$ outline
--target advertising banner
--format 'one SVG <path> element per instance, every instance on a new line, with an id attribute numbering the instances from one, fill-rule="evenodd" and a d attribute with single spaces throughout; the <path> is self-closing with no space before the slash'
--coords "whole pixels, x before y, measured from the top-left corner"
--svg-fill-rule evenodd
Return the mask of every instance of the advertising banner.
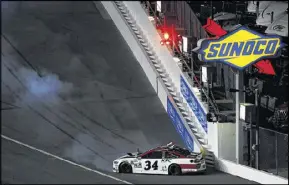
<path id="1" fill-rule="evenodd" d="M 170 102 L 174 100 L 170 100 L 168 96 L 167 101 L 167 112 L 175 128 L 181 137 L 185 144 L 188 150 L 189 149 L 192 153 L 194 150 L 194 143 L 193 139 L 189 133 L 184 125 L 184 124 L 179 115 L 172 104 L 172 102 Z"/>
<path id="2" fill-rule="evenodd" d="M 180 84 L 181 92 L 183 96 L 189 105 L 189 106 L 194 113 L 198 120 L 201 125 L 207 134 L 207 125 L 206 114 L 197 98 L 191 90 L 190 88 L 182 76 L 180 76 L 180 80 L 181 80 Z"/>
<path id="3" fill-rule="evenodd" d="M 213 39 L 205 39 L 198 43 L 198 47 L 193 50 L 201 56 L 200 60 L 206 62 L 220 62 L 231 66 L 236 69 L 241 70 L 264 59 L 275 58 L 279 57 L 281 54 L 280 50 L 287 45 L 282 42 L 281 37 L 276 35 L 264 35 L 252 30 L 251 30 L 244 26 L 241 26 L 235 30 L 228 33 L 219 38 Z M 268 65 L 265 67 L 270 68 L 270 66 Z"/>

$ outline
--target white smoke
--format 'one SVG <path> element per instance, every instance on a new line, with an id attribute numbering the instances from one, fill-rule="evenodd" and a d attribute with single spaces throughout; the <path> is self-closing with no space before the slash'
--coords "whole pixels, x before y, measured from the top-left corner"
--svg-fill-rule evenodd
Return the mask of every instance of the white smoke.
<path id="1" fill-rule="evenodd" d="M 82 133 L 81 133 L 75 138 L 82 143 L 80 143 L 76 141 L 72 142 L 70 146 L 66 147 L 64 151 L 64 156 L 69 158 L 73 160 L 78 163 L 90 165 L 94 165 L 95 168 L 104 170 L 108 171 L 112 171 L 111 166 L 112 161 L 117 157 L 114 155 L 118 153 L 113 149 L 107 147 L 102 144 L 101 144 L 86 134 Z"/>
<path id="2" fill-rule="evenodd" d="M 138 148 L 143 152 L 155 146 L 153 146 L 146 143 L 146 142 L 141 145 L 135 146 L 137 145 L 130 144 L 123 140 L 119 138 L 113 138 L 113 134 L 109 133 L 105 136 L 101 137 L 105 139 L 105 142 L 112 144 L 116 148 L 112 148 L 103 143 L 102 143 L 86 134 L 80 132 L 76 139 L 81 142 L 73 141 L 70 145 L 65 147 L 63 155 L 68 158 L 69 158 L 78 163 L 86 165 L 93 165 L 94 168 L 107 171 L 112 171 L 112 161 L 124 155 L 128 152 L 136 152 Z M 98 134 L 100 137 L 101 135 L 99 132 Z M 87 145 L 90 149 L 86 148 Z M 136 138 L 135 136 L 131 138 Z M 89 150 L 92 149 L 93 151 Z"/>
<path id="3" fill-rule="evenodd" d="M 17 72 L 16 74 L 23 79 L 22 81 L 28 90 L 23 93 L 22 92 L 21 99 L 22 103 L 35 103 L 39 101 L 40 100 L 45 100 L 45 102 L 50 103 L 58 103 L 59 101 L 59 96 L 64 96 L 69 95 L 69 94 L 73 89 L 73 84 L 68 82 L 64 82 L 60 80 L 58 76 L 55 74 L 50 73 L 46 70 L 41 70 L 41 75 L 34 71 L 26 68 L 20 68 Z M 37 98 L 34 97 L 36 96 Z"/>

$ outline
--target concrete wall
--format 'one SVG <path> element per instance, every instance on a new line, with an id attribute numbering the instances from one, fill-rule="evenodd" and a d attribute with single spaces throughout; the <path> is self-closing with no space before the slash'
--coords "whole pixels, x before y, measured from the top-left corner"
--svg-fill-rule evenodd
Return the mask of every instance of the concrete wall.
<path id="1" fill-rule="evenodd" d="M 175 61 L 174 61 L 172 56 L 168 49 L 160 44 L 161 37 L 159 35 L 157 31 L 153 25 L 149 20 L 147 17 L 147 15 L 143 9 L 139 2 L 133 1 L 124 1 L 123 3 L 126 5 L 137 24 L 141 29 L 154 50 L 164 66 L 170 77 L 171 78 L 173 83 L 179 92 L 181 92 L 180 81 L 181 76 L 183 76 L 187 84 L 189 85 L 192 92 L 196 92 L 195 91 L 190 84 Z M 199 123 L 198 126 L 200 131 L 204 133 L 206 139 L 207 135 L 199 122 L 197 121 Z M 205 113 L 207 113 L 207 108 L 205 108 L 202 104 L 201 106 L 202 108 Z M 195 116 L 194 112 L 190 109 L 190 113 L 191 112 L 193 116 Z M 201 102 L 200 100 L 197 101 Z"/>
<path id="2" fill-rule="evenodd" d="M 156 71 L 146 55 L 144 50 L 143 49 L 139 44 L 136 37 L 135 37 L 131 31 L 128 26 L 119 14 L 119 13 L 113 3 L 109 1 L 102 1 L 103 6 L 104 6 L 108 13 L 109 14 L 130 48 L 137 60 L 140 64 L 147 76 L 151 84 L 157 93 L 159 98 L 160 99 L 162 103 L 164 108 L 167 109 L 167 97 L 168 95 L 164 85 L 161 83 L 161 79 L 158 76 L 157 71 Z M 195 152 L 199 152 L 200 148 L 198 144 L 194 142 L 195 147 L 194 145 Z M 140 9 L 140 14 L 145 12 L 144 11 L 141 6 L 136 6 Z M 170 60 L 172 60 L 173 64 L 175 64 L 176 69 L 179 69 L 175 62 L 173 60 L 171 56 Z M 180 78 L 180 71 L 176 70 L 173 70 L 177 72 L 178 72 L 176 77 Z M 146 14 L 142 14 L 146 20 L 148 20 Z M 135 4 L 137 2 L 123 2 L 126 3 L 131 3 Z M 187 128 L 189 129 L 188 126 L 187 124 Z M 165 53 L 167 52 L 169 54 L 167 50 Z M 154 29 L 153 26 L 152 29 Z M 178 82 L 180 81 L 179 79 Z"/>
<path id="3" fill-rule="evenodd" d="M 288 179 L 283 178 L 275 175 L 248 167 L 249 166 L 240 165 L 230 161 L 222 159 L 218 159 L 216 162 L 216 168 L 222 171 L 236 176 L 260 183 L 261 184 L 288 184 Z"/>
<path id="4" fill-rule="evenodd" d="M 218 157 L 229 161 L 236 161 L 236 127 L 234 123 L 218 123 Z"/>
<path id="5" fill-rule="evenodd" d="M 126 25 L 122 18 L 117 11 L 114 6 L 113 3 L 108 1 L 109 2 L 102 2 L 102 3 L 108 12 L 117 27 L 126 41 L 130 48 L 134 48 L 130 51 L 132 51 L 137 60 L 145 71 L 150 82 L 153 88 L 157 91 L 157 80 L 156 75 L 149 63 L 148 63 L 146 55 L 145 55 L 132 34 L 130 30 Z"/>
<path id="6" fill-rule="evenodd" d="M 217 158 L 219 157 L 219 147 L 218 143 L 219 145 L 218 127 L 218 123 L 214 123 L 210 122 L 208 124 L 208 144 L 211 148 L 210 149 L 214 154 L 216 159 Z"/>

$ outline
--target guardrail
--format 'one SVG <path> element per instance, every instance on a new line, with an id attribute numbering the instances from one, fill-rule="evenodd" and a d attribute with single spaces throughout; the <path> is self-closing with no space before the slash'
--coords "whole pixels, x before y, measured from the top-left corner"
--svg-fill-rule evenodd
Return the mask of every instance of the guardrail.
<path id="1" fill-rule="evenodd" d="M 120 15 L 122 15 L 122 19 L 124 23 L 129 28 L 132 33 L 130 37 L 134 37 L 133 41 L 134 40 L 139 43 L 139 48 L 141 48 L 142 52 L 142 53 L 146 53 L 145 57 L 150 67 L 150 70 L 153 70 L 155 75 L 156 75 L 157 84 L 152 83 L 157 86 L 155 89 L 157 92 L 159 97 L 162 102 L 163 106 L 167 109 L 168 104 L 167 102 L 173 106 L 177 114 L 180 115 L 180 118 L 183 123 L 185 128 L 189 134 L 189 135 L 193 137 L 193 139 L 200 149 L 204 147 L 198 142 L 198 140 L 192 132 L 181 112 L 176 104 L 175 100 L 178 99 L 177 93 L 174 93 L 174 95 L 172 95 L 172 90 L 171 93 L 168 89 L 168 84 L 169 86 L 168 80 L 164 81 L 165 77 L 165 76 L 161 75 L 156 67 L 156 63 L 153 63 L 151 59 L 151 55 L 148 55 L 148 50 L 143 47 L 141 47 L 145 44 L 138 39 L 141 38 L 145 38 L 145 36 L 141 33 L 142 32 L 137 30 L 133 30 L 131 26 L 128 22 L 134 21 L 132 19 L 124 18 L 124 16 L 128 16 L 130 14 L 129 13 L 125 11 L 121 12 L 117 6 L 117 5 L 111 2 L 109 3 L 107 2 L 103 2 L 103 4 L 107 4 L 104 6 L 112 6 L 110 3 L 114 4 L 113 5 Z M 148 69 L 141 60 L 142 56 L 140 56 L 140 53 L 135 53 L 133 54 L 141 57 L 137 58 L 146 72 L 147 72 Z M 124 27 L 118 24 L 120 24 L 118 21 L 117 25 L 120 28 L 118 29 L 122 28 L 122 34 L 125 38 L 123 31 Z M 163 94 L 160 95 L 160 90 L 165 91 L 165 100 Z M 129 43 L 129 44 L 130 46 L 135 44 Z M 151 84 L 153 80 L 154 79 L 150 79 Z M 158 88 L 159 86 L 160 84 L 162 88 Z M 126 40 L 129 40 L 127 36 Z M 128 42 L 132 42 L 131 38 L 130 41 Z M 134 34 L 137 32 L 139 34 Z M 119 16 L 114 16 L 118 17 L 119 20 Z M 119 1 L 118 4 L 120 4 Z M 113 20 L 116 21 L 118 20 Z"/>
<path id="2" fill-rule="evenodd" d="M 273 175 L 263 171 L 257 170 L 253 168 L 235 163 L 227 160 L 221 159 L 217 159 L 216 164 L 217 169 L 224 172 L 243 178 L 260 183 L 261 184 L 288 184 L 288 179 L 287 179 Z"/>

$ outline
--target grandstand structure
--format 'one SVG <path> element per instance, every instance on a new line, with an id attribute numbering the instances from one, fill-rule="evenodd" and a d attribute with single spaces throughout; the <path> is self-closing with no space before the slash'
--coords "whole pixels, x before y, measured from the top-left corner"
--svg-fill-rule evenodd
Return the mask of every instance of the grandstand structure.
<path id="1" fill-rule="evenodd" d="M 273 68 L 271 72 L 262 70 L 258 65 L 254 65 L 250 66 L 244 70 L 239 71 L 225 64 L 208 64 L 199 60 L 198 55 L 192 50 L 197 47 L 199 39 L 215 37 L 205 26 L 209 19 L 220 26 L 226 33 L 232 31 L 240 26 L 244 26 L 259 33 L 266 35 L 270 34 L 279 35 L 284 43 L 288 44 L 288 2 L 264 1 L 185 1 L 181 2 L 177 1 L 142 1 L 151 19 L 158 28 L 167 27 L 172 28 L 174 34 L 183 38 L 182 42 L 169 44 L 167 46 L 177 59 L 176 62 L 182 67 L 183 71 L 187 72 L 193 81 L 195 86 L 202 89 L 202 99 L 208 99 L 209 111 L 213 115 L 217 115 L 218 124 L 226 123 L 239 124 L 243 124 L 243 136 L 244 140 L 242 158 L 242 163 L 249 166 L 288 178 L 288 137 L 288 45 L 282 49 L 280 57 L 264 61 Z M 239 117 L 236 104 L 247 103 L 255 104 L 256 99 L 258 103 L 254 110 L 249 124 L 242 121 L 236 121 L 236 116 Z M 243 91 L 236 96 L 236 91 L 230 90 L 238 87 Z M 253 93 L 258 88 L 258 94 Z"/>

